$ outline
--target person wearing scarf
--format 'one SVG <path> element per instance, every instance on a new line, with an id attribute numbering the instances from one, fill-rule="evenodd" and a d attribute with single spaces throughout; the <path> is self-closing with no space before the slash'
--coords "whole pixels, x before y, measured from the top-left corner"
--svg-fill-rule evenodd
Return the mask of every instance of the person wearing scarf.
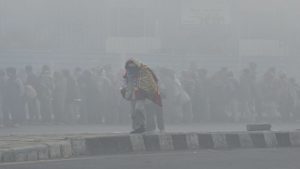
<path id="1" fill-rule="evenodd" d="M 131 59 L 126 62 L 125 66 L 126 72 L 124 76 L 123 75 L 124 81 L 124 85 L 121 90 L 121 95 L 127 100 L 131 102 L 132 114 L 131 113 L 133 131 L 130 133 L 141 133 L 145 132 L 145 100 L 148 99 L 162 108 L 162 103 L 159 90 L 157 78 L 153 72 L 148 66 L 141 63 L 133 59 Z"/>

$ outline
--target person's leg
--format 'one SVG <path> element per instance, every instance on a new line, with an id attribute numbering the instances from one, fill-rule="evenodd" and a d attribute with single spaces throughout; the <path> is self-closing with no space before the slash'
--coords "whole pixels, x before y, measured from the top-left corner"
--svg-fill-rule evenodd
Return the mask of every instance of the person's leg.
<path id="1" fill-rule="evenodd" d="M 134 130 L 133 133 L 141 133 L 145 131 L 145 109 L 144 100 L 137 100 L 136 102 L 135 100 L 134 106 L 134 110 L 132 116 L 132 125 Z"/>
<path id="2" fill-rule="evenodd" d="M 150 103 L 146 103 L 145 106 L 146 123 L 146 131 L 155 131 L 156 127 L 155 118 L 156 110 L 154 106 L 155 106 L 154 104 L 149 102 Z"/>
<path id="3" fill-rule="evenodd" d="M 164 131 L 165 130 L 164 117 L 163 112 L 163 108 L 160 106 L 156 105 L 157 108 L 156 111 L 157 109 L 156 114 L 157 124 L 158 128 L 160 131 Z"/>
<path id="4" fill-rule="evenodd" d="M 45 99 L 41 100 L 41 109 L 42 121 L 47 123 L 51 121 L 52 111 L 51 102 L 52 101 L 48 99 Z"/>
<path id="5" fill-rule="evenodd" d="M 34 118 L 33 112 L 34 114 L 33 109 L 33 104 L 32 99 L 28 99 L 26 102 L 28 113 L 28 117 L 29 123 L 32 123 Z"/>
<path id="6" fill-rule="evenodd" d="M 11 116 L 12 124 L 14 125 L 18 125 L 22 123 L 26 120 L 25 110 L 25 106 L 23 107 L 21 100 L 15 100 L 14 102 L 10 103 L 10 107 L 9 105 Z"/>
<path id="7" fill-rule="evenodd" d="M 9 106 L 11 105 L 6 103 L 8 102 L 5 102 L 2 107 L 3 113 L 3 124 L 4 126 L 8 126 L 11 125 L 10 114 L 10 107 Z"/>
<path id="8" fill-rule="evenodd" d="M 44 122 L 46 121 L 46 117 L 45 112 L 46 114 L 45 107 L 45 103 L 46 105 L 45 100 L 46 99 L 42 99 L 41 97 L 40 102 L 40 109 L 41 117 L 41 121 Z"/>
<path id="9" fill-rule="evenodd" d="M 38 117 L 38 110 L 37 99 L 30 99 L 30 101 L 29 99 L 27 103 L 28 107 L 28 111 L 29 117 L 30 122 L 34 122 L 37 121 Z"/>

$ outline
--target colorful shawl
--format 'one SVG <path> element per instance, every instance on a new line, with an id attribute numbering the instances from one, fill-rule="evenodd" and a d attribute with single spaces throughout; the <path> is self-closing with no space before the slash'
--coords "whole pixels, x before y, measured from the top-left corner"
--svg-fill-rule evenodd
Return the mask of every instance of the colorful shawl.
<path id="1" fill-rule="evenodd" d="M 146 96 L 147 98 L 160 106 L 162 106 L 162 103 L 160 95 L 160 91 L 158 85 L 158 80 L 156 76 L 153 72 L 148 66 L 141 63 L 133 59 L 131 59 L 126 62 L 126 66 L 129 63 L 134 63 L 139 69 L 139 73 L 137 87 L 141 90 L 143 90 L 146 94 Z"/>

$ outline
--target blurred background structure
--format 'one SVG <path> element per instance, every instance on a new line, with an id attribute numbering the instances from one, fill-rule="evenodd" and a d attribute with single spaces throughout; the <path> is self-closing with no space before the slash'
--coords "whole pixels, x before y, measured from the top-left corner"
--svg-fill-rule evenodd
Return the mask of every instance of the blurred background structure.
<path id="1" fill-rule="evenodd" d="M 276 66 L 291 72 L 295 71 L 299 62 L 297 58 L 300 53 L 300 24 L 296 21 L 300 17 L 300 13 L 297 8 L 300 4 L 297 0 L 253 0 L 249 1 L 227 0 L 93 0 L 86 1 L 78 0 L 0 0 L 0 59 L 2 64 L 18 64 L 23 65 L 27 62 L 39 64 L 51 62 L 56 65 L 75 64 L 73 62 L 91 64 L 116 62 L 132 56 L 139 57 L 151 64 L 157 63 L 175 66 L 187 65 L 192 61 L 197 61 L 202 65 L 214 70 L 222 65 L 231 66 L 236 70 L 250 62 L 259 62 L 263 67 Z"/>

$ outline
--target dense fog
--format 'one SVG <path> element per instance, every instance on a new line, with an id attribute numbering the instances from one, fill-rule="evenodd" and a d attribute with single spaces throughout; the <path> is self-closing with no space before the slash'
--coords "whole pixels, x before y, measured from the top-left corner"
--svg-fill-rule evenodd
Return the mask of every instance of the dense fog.
<path id="1" fill-rule="evenodd" d="M 300 2 L 293 0 L 86 0 L 0 0 L 0 60 L 1 120 L 4 124 L 8 119 L 18 124 L 129 124 L 130 120 L 130 107 L 128 102 L 121 97 L 120 88 L 123 84 L 123 78 L 125 62 L 132 57 L 139 60 L 150 67 L 157 76 L 163 104 L 165 123 L 170 124 L 186 124 L 206 122 L 243 122 L 266 121 L 286 121 L 300 119 L 299 57 L 300 53 Z M 10 83 L 11 76 L 16 80 Z M 147 103 L 152 112 L 151 103 Z"/>

